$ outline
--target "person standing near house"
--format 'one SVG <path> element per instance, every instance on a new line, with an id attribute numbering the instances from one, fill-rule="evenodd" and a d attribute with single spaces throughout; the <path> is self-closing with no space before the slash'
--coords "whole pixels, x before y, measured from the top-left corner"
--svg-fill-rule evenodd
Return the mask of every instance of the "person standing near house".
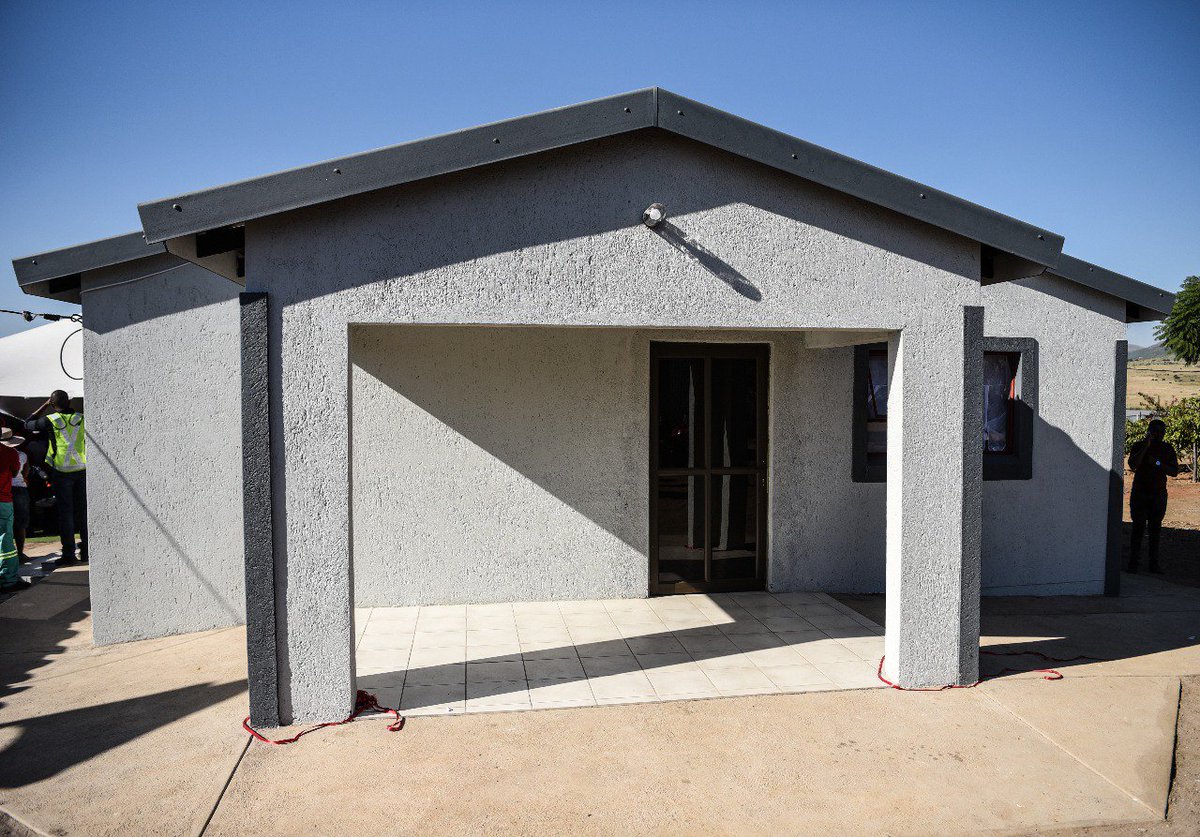
<path id="1" fill-rule="evenodd" d="M 86 479 L 86 450 L 84 416 L 71 406 L 68 394 L 62 390 L 55 390 L 50 397 L 26 422 L 27 429 L 48 434 L 49 444 L 46 460 L 51 469 L 51 480 L 55 493 L 58 525 L 62 551 L 59 563 L 73 563 L 76 559 L 75 532 L 80 534 L 79 558 L 87 562 Z M 41 413 L 49 409 L 53 410 L 42 417 Z"/>
<path id="2" fill-rule="evenodd" d="M 20 462 L 19 472 L 13 477 L 12 486 L 14 513 L 14 538 L 19 562 L 24 564 L 28 559 L 24 552 L 26 532 L 31 520 L 31 500 L 27 484 L 29 456 L 19 448 L 15 448 Z"/>
<path id="3" fill-rule="evenodd" d="M 0 432 L 0 593 L 7 593 L 30 587 L 29 583 L 22 580 L 19 574 L 18 555 L 15 543 L 13 526 L 14 518 L 12 483 L 13 476 L 20 472 L 21 464 L 15 448 L 24 442 L 23 438 L 14 436 L 11 429 L 3 428 Z"/>
<path id="4" fill-rule="evenodd" d="M 1161 524 L 1167 508 L 1167 477 L 1178 475 L 1177 455 L 1173 447 L 1164 440 L 1166 425 L 1161 419 L 1154 419 L 1149 424 L 1146 437 L 1132 446 L 1128 460 L 1129 465 L 1134 474 L 1130 495 L 1130 510 L 1132 522 L 1132 533 L 1129 572 L 1138 571 L 1143 533 L 1149 529 L 1149 570 L 1153 573 L 1162 573 L 1158 558 Z"/>

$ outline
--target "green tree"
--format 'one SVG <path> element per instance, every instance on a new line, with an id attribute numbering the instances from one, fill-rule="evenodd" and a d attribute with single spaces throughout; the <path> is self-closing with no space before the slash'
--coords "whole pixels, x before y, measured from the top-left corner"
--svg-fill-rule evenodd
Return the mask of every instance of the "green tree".
<path id="1" fill-rule="evenodd" d="M 1155 336 L 1174 357 L 1189 365 L 1200 363 L 1200 276 L 1189 276 L 1184 280 L 1182 288 L 1177 295 L 1173 308 L 1155 330 Z"/>
<path id="2" fill-rule="evenodd" d="M 1200 481 L 1197 471 L 1197 454 L 1200 447 L 1200 397 L 1191 397 L 1165 402 L 1161 399 L 1139 392 L 1142 399 L 1142 408 L 1152 411 L 1154 415 L 1135 421 L 1126 421 L 1126 456 L 1133 444 L 1145 437 L 1149 423 L 1154 418 L 1160 418 L 1166 425 L 1165 440 L 1173 445 L 1182 459 L 1190 453 L 1191 477 L 1193 482 Z"/>

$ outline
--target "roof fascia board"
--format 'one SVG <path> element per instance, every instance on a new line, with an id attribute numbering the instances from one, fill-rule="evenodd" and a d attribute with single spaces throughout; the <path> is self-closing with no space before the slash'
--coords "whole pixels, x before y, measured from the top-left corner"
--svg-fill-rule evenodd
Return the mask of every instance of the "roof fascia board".
<path id="1" fill-rule="evenodd" d="M 159 242 L 352 195 L 654 126 L 656 90 L 650 88 L 427 138 L 143 204 L 138 209 L 148 241 Z"/>
<path id="2" fill-rule="evenodd" d="M 658 125 L 663 129 L 725 150 L 887 208 L 1045 266 L 1055 266 L 1064 241 L 1062 236 L 838 153 L 662 89 L 658 96 Z"/>
<path id="3" fill-rule="evenodd" d="M 15 259 L 12 263 L 20 287 L 24 288 L 54 279 L 143 258 L 166 252 L 166 246 L 160 243 L 148 243 L 140 231 Z"/>
<path id="4" fill-rule="evenodd" d="M 1063 254 L 1058 264 L 1048 272 L 1054 275 L 1132 303 L 1141 310 L 1137 321 L 1160 319 L 1169 313 L 1175 301 L 1174 294 L 1088 262 Z"/>

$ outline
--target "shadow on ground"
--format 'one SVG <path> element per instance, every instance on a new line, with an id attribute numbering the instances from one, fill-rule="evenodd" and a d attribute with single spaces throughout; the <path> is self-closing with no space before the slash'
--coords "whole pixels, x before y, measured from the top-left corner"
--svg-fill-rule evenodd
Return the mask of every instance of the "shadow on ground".
<path id="1" fill-rule="evenodd" d="M 982 655 L 980 662 L 981 676 L 986 679 L 1006 673 L 1035 671 L 1052 665 L 1056 670 L 1098 662 L 1128 662 L 1163 652 L 1200 647 L 1200 593 L 1188 587 L 1177 586 L 1156 577 L 1123 573 L 1119 597 L 1089 596 L 1035 597 L 1031 596 L 989 597 L 982 598 L 981 634 L 985 637 L 1038 637 L 985 644 L 985 651 L 997 652 L 1000 656 Z M 881 594 L 838 594 L 838 600 L 881 625 L 884 621 L 885 597 Z"/>
<path id="2" fill-rule="evenodd" d="M 1200 530 L 1196 529 L 1176 528 L 1164 526 L 1161 531 L 1160 550 L 1160 562 L 1164 571 L 1162 579 L 1186 586 L 1200 587 Z M 1129 545 L 1131 540 L 1131 523 L 1125 521 L 1122 528 L 1123 534 L 1122 567 L 1128 566 L 1130 551 Z M 1142 543 L 1141 565 L 1144 570 L 1147 564 L 1147 542 Z"/>
<path id="3" fill-rule="evenodd" d="M 7 741 L 0 750 L 0 788 L 8 789 L 22 787 L 54 776 L 68 768 L 123 745 L 143 735 L 245 691 L 245 680 L 222 684 L 198 684 L 15 720 L 0 720 L 0 741 Z M 88 569 L 82 567 L 56 571 L 33 587 L 7 600 L 0 610 L 0 719 L 11 709 L 11 697 L 32 688 L 53 692 L 61 675 L 41 670 L 72 655 L 94 654 L 89 621 Z M 91 697 L 75 693 L 62 695 L 62 704 L 77 705 Z M 90 666 L 104 665 L 104 661 L 92 660 Z"/>
<path id="4" fill-rule="evenodd" d="M 164 691 L 144 696 L 50 714 L 11 723 L 0 723 L 0 734 L 11 728 L 20 729 L 19 737 L 0 752 L 0 762 L 6 766 L 0 776 L 0 789 L 17 788 L 52 777 L 70 767 L 87 761 L 104 752 L 121 746 L 151 731 L 244 692 L 247 685 L 243 681 L 224 684 L 201 684 Z M 72 741 L 72 746 L 63 747 L 64 739 Z"/>

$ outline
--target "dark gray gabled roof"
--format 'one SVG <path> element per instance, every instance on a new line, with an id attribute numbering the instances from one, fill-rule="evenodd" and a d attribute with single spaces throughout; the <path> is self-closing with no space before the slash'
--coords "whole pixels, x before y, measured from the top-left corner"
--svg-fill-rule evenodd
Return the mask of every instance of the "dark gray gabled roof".
<path id="1" fill-rule="evenodd" d="M 164 243 L 148 243 L 141 231 L 118 236 L 15 259 L 12 263 L 19 285 L 23 287 L 69 276 L 166 252 Z"/>
<path id="2" fill-rule="evenodd" d="M 164 253 L 166 239 L 230 227 L 249 220 L 371 190 L 637 130 L 656 127 L 725 150 L 968 237 L 996 249 L 1048 267 L 1053 274 L 1126 301 L 1128 322 L 1161 318 L 1171 310 L 1173 294 L 1061 253 L 1063 237 L 842 155 L 655 87 L 346 157 L 138 206 L 146 230 L 13 260 L 19 284 L 29 293 L 59 298 L 78 294 L 78 273 Z"/>
<path id="3" fill-rule="evenodd" d="M 1127 322 L 1136 322 L 1160 319 L 1170 312 L 1176 298 L 1173 294 L 1153 286 L 1062 253 L 1057 265 L 1050 269 L 1049 273 L 1124 300 L 1127 305 Z"/>
<path id="4" fill-rule="evenodd" d="M 908 179 L 658 88 L 650 88 L 411 142 L 139 205 L 147 240 L 155 242 L 211 230 L 368 191 L 641 129 L 657 128 L 722 149 L 956 233 L 1040 265 L 1054 266 L 1064 244 L 1061 236 Z"/>

